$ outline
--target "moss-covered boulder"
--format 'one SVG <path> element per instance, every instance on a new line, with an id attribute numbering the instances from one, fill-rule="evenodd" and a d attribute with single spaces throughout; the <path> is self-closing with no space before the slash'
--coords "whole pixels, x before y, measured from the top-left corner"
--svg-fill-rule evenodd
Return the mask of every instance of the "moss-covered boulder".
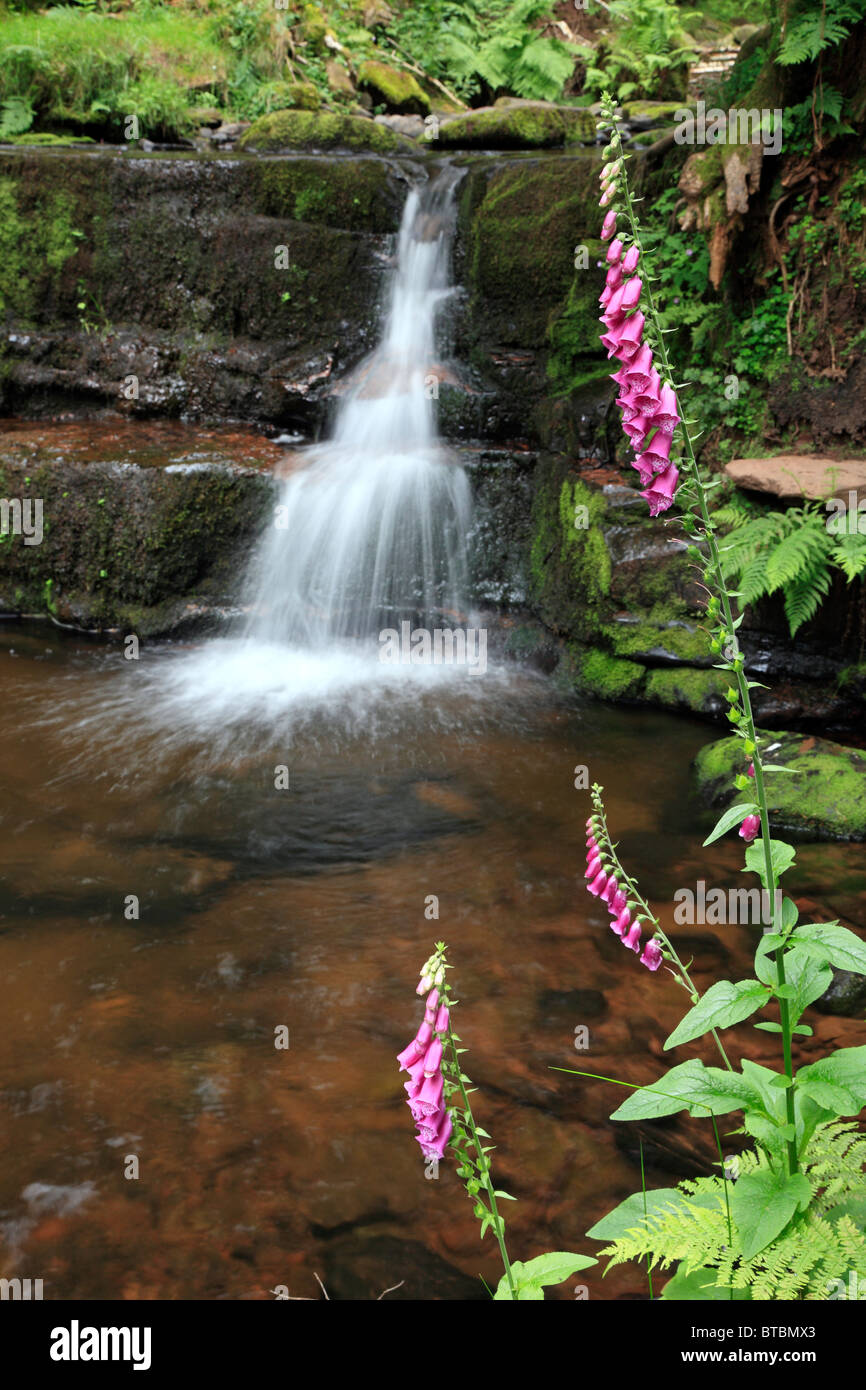
<path id="1" fill-rule="evenodd" d="M 720 715 L 726 707 L 724 695 L 728 683 L 721 672 L 685 666 L 673 669 L 655 669 L 648 673 L 644 692 L 647 702 L 665 708 L 703 715 Z"/>
<path id="2" fill-rule="evenodd" d="M 433 144 L 445 148 L 510 149 L 530 149 L 559 147 L 572 142 L 595 143 L 595 120 L 586 110 L 528 102 L 517 106 L 479 108 L 455 119 L 440 123 Z"/>
<path id="3" fill-rule="evenodd" d="M 306 81 L 279 81 L 270 85 L 269 92 L 271 104 L 278 109 L 295 109 L 313 111 L 318 111 L 321 105 L 321 97 L 313 83 Z"/>
<path id="4" fill-rule="evenodd" d="M 801 832 L 814 838 L 866 839 L 866 753 L 820 738 L 787 732 L 765 733 L 760 736 L 766 761 L 789 768 L 790 772 L 767 772 L 766 782 L 772 826 L 780 829 Z M 693 764 L 697 788 L 703 800 L 716 807 L 734 804 L 740 794 L 732 788 L 733 775 L 743 770 L 742 740 L 732 737 L 710 744 L 702 750 Z"/>
<path id="5" fill-rule="evenodd" d="M 242 150 L 268 152 L 303 150 L 329 151 L 339 149 L 354 152 L 365 151 L 383 156 L 415 151 L 412 144 L 374 121 L 360 117 L 330 112 L 280 110 L 258 118 L 242 136 L 239 145 Z"/>
<path id="6" fill-rule="evenodd" d="M 397 114 L 409 114 L 426 115 L 430 109 L 430 100 L 412 74 L 375 60 L 369 60 L 362 63 L 358 71 L 358 84 L 360 88 L 369 92 L 376 103 L 381 103 Z"/>

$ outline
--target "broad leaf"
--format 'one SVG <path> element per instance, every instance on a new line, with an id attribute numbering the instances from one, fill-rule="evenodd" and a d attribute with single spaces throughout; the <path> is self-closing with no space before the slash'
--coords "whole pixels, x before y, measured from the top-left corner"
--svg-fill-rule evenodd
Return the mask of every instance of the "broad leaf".
<path id="1" fill-rule="evenodd" d="M 836 968 L 866 976 L 866 943 L 852 931 L 833 922 L 825 924 L 809 924 L 798 927 L 791 939 L 791 946 L 804 946 L 814 956 L 825 961 Z"/>
<path id="2" fill-rule="evenodd" d="M 735 825 L 742 822 L 747 816 L 758 813 L 759 807 L 753 803 L 742 803 L 729 808 L 720 818 L 708 838 L 703 842 L 705 847 L 711 844 L 718 839 Z"/>
<path id="3" fill-rule="evenodd" d="M 740 1239 L 744 1258 L 751 1259 L 775 1240 L 788 1224 L 799 1207 L 803 1211 L 811 1199 L 811 1187 L 803 1174 L 789 1175 L 782 1169 L 775 1172 L 765 1168 L 739 1178 L 734 1185 L 730 1200 L 732 1214 Z"/>
<path id="4" fill-rule="evenodd" d="M 827 1081 L 832 1085 L 842 1087 L 851 1094 L 861 1109 L 866 1103 L 866 1046 L 839 1049 L 828 1056 L 799 1069 L 796 1078 L 799 1090 L 800 1083 L 809 1080 Z M 852 1116 L 859 1113 L 858 1109 L 849 1112 Z"/>
<path id="5" fill-rule="evenodd" d="M 587 1232 L 587 1236 L 597 1240 L 615 1240 L 643 1223 L 646 1215 L 653 1216 L 672 1204 L 679 1205 L 685 1201 L 684 1195 L 676 1189 L 656 1189 L 636 1193 L 627 1198 L 598 1222 Z"/>
<path id="6" fill-rule="evenodd" d="M 559 1284 L 579 1270 L 596 1265 L 598 1261 L 592 1257 L 568 1252 L 549 1252 L 525 1263 L 518 1261 L 512 1262 L 511 1271 L 518 1301 L 540 1301 L 544 1299 L 543 1286 Z M 507 1275 L 503 1275 L 498 1284 L 493 1301 L 513 1301 Z"/>
<path id="7" fill-rule="evenodd" d="M 683 1272 L 682 1262 L 677 1271 L 664 1287 L 661 1296 L 662 1300 L 713 1301 L 750 1301 L 749 1289 L 737 1289 L 732 1292 L 730 1288 L 725 1286 L 717 1287 L 715 1283 L 717 1273 L 714 1269 L 702 1268 L 694 1270 L 687 1274 Z"/>
<path id="8" fill-rule="evenodd" d="M 713 985 L 685 1016 L 664 1044 L 665 1050 L 699 1037 L 715 1028 L 726 1028 L 743 1021 L 763 1006 L 770 997 L 770 990 L 755 980 L 734 982 L 723 980 Z"/>
<path id="9" fill-rule="evenodd" d="M 785 962 L 787 983 L 793 987 L 794 992 L 789 1001 L 790 1024 L 796 1025 L 805 1009 L 825 992 L 832 982 L 832 971 L 829 965 L 809 952 L 804 952 L 795 947 L 786 953 Z"/>
<path id="10" fill-rule="evenodd" d="M 719 1068 L 707 1067 L 697 1059 L 692 1059 L 672 1069 L 653 1086 L 641 1088 L 628 1097 L 610 1118 L 616 1120 L 634 1120 L 655 1118 L 686 1109 L 693 1116 L 706 1118 L 710 1114 L 722 1114 L 754 1104 L 759 1097 L 754 1089 L 742 1075 Z"/>
<path id="11" fill-rule="evenodd" d="M 782 840 L 770 839 L 771 859 L 775 876 L 777 882 L 795 860 L 795 848 Z M 770 892 L 770 886 L 767 882 L 763 839 L 759 839 L 748 846 L 746 852 L 746 871 L 754 872 L 758 874 L 765 889 Z"/>

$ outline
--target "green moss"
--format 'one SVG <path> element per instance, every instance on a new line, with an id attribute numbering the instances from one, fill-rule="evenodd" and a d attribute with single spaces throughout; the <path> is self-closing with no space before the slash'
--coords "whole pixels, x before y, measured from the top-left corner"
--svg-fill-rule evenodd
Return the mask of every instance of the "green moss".
<path id="1" fill-rule="evenodd" d="M 656 622 L 640 621 L 635 623 L 616 623 L 605 628 L 605 633 L 615 654 L 622 656 L 641 656 L 656 651 L 664 651 L 686 664 L 707 662 L 708 654 L 708 644 L 705 635 L 692 627 L 672 626 Z"/>
<path id="2" fill-rule="evenodd" d="M 523 149 L 560 147 L 569 142 L 585 141 L 591 144 L 595 139 L 595 120 L 588 112 L 577 109 L 547 107 L 541 103 L 522 106 L 486 108 L 472 112 L 441 125 L 434 143 L 446 148 Z"/>
<path id="3" fill-rule="evenodd" d="M 550 349 L 546 370 L 554 396 L 569 396 L 584 386 L 602 382 L 609 377 L 609 367 L 599 364 L 598 333 L 598 286 L 587 268 L 576 271 L 563 306 L 553 314 L 548 333 Z M 587 246 L 588 260 L 591 265 L 600 256 L 601 242 L 591 242 Z"/>
<path id="4" fill-rule="evenodd" d="M 460 218 L 468 243 L 467 265 L 472 319 L 488 340 L 527 348 L 547 346 L 552 316 L 559 311 L 574 280 L 575 242 L 599 237 L 602 213 L 593 194 L 598 161 L 595 157 L 550 156 L 533 160 L 508 162 L 490 171 L 487 165 L 469 179 L 461 203 Z"/>
<path id="5" fill-rule="evenodd" d="M 325 165 L 318 159 L 267 160 L 255 162 L 255 208 L 260 214 L 368 233 L 390 233 L 398 227 L 402 196 L 389 176 L 388 166 L 375 158 L 358 157 L 352 160 L 332 160 Z"/>
<path id="6" fill-rule="evenodd" d="M 761 731 L 763 749 L 775 745 L 765 760 L 793 770 L 785 773 L 766 772 L 765 782 L 772 826 L 807 833 L 819 838 L 866 839 L 866 753 L 833 742 L 796 733 Z M 696 785 L 703 799 L 713 806 L 733 805 L 740 794 L 731 787 L 734 775 L 743 770 L 742 742 L 734 736 L 706 745 L 693 763 Z"/>
<path id="7" fill-rule="evenodd" d="M 374 100 L 381 101 L 397 113 L 426 115 L 430 109 L 430 100 L 411 74 L 375 60 L 369 60 L 362 63 L 358 71 L 358 84 L 372 93 Z"/>
<path id="8" fill-rule="evenodd" d="M 554 631 L 587 640 L 601 630 L 606 612 L 605 601 L 610 589 L 611 564 L 601 527 L 606 508 L 602 495 L 575 479 L 558 477 L 549 464 L 541 471 L 533 507 L 533 538 L 530 555 L 531 597 L 541 617 Z"/>
<path id="9" fill-rule="evenodd" d="M 77 250 L 80 236 L 73 224 L 73 200 L 65 190 L 39 193 L 26 208 L 19 197 L 19 186 L 16 180 L 5 178 L 0 180 L 0 312 L 13 312 L 25 317 L 31 312 L 37 296 L 53 284 L 65 263 Z"/>
<path id="10" fill-rule="evenodd" d="M 669 101 L 632 101 L 625 104 L 622 108 L 628 121 L 651 119 L 660 122 L 674 119 L 677 112 L 688 108 L 689 104 L 685 102 Z M 694 110 L 694 103 L 690 109 Z"/>
<path id="11" fill-rule="evenodd" d="M 335 113 L 292 110 L 281 110 L 261 117 L 252 124 L 239 141 L 239 147 L 248 150 L 313 149 L 345 149 L 353 151 L 365 150 L 379 154 L 393 154 L 416 150 L 412 143 L 402 139 L 386 127 L 364 118 Z"/>
<path id="12" fill-rule="evenodd" d="M 617 658 L 600 649 L 591 648 L 571 659 L 575 686 L 583 693 L 605 700 L 619 700 L 639 697 L 645 674 L 645 668 L 637 662 Z"/>
<path id="13" fill-rule="evenodd" d="M 649 701 L 667 708 L 688 710 L 697 714 L 717 713 L 724 705 L 724 693 L 728 685 L 723 672 L 685 667 L 673 669 L 660 669 L 650 672 L 646 680 L 645 693 Z"/>

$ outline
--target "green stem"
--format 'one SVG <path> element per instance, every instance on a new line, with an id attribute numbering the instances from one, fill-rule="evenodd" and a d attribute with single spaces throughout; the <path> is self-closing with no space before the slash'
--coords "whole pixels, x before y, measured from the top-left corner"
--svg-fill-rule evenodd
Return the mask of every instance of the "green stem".
<path id="1" fill-rule="evenodd" d="M 773 931 L 781 935 L 780 907 L 777 893 L 778 881 L 773 867 L 766 791 L 749 690 L 742 659 L 737 648 L 729 664 L 735 675 L 748 738 L 754 748 L 752 759 L 755 775 L 755 790 L 761 823 L 766 885 L 773 904 Z M 727 634 L 736 644 L 736 632 L 730 598 L 723 575 L 721 560 L 700 471 L 686 421 L 680 422 L 686 453 L 699 504 L 702 527 L 708 550 L 709 566 L 715 577 Z M 795 1122 L 791 1019 L 788 999 L 779 998 L 785 1073 L 791 1083 L 786 1089 L 786 1111 L 788 1124 L 793 1126 Z M 621 179 L 625 205 L 632 238 L 643 254 L 625 167 L 625 155 L 616 119 L 611 115 L 612 133 L 611 142 L 615 142 L 615 157 L 622 160 Z M 647 274 L 643 279 L 647 307 L 658 341 L 658 352 L 666 378 L 674 382 L 662 330 L 649 279 Z M 799 1169 L 796 1139 L 788 1139 L 787 1146 L 789 1172 L 794 1175 Z M 786 981 L 782 947 L 775 954 L 778 986 L 783 987 Z"/>
<path id="2" fill-rule="evenodd" d="M 463 1102 L 465 1121 L 469 1128 L 472 1142 L 477 1154 L 477 1163 L 480 1179 L 489 1199 L 493 1225 L 512 1299 L 517 1301 L 517 1292 L 512 1273 L 511 1265 L 505 1242 L 504 1229 L 504 1222 L 499 1213 L 490 1172 L 490 1166 L 477 1131 L 472 1110 L 465 1087 L 459 1056 L 449 1023 L 447 1034 L 451 1055 L 452 1071 Z"/>

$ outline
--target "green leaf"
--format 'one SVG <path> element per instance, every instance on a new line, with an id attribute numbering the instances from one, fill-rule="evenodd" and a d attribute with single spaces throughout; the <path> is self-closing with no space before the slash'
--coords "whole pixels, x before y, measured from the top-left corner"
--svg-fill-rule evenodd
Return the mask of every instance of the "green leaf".
<path id="1" fill-rule="evenodd" d="M 706 1118 L 710 1114 L 721 1114 L 742 1108 L 754 1102 L 757 1094 L 753 1086 L 742 1076 L 719 1068 L 707 1067 L 697 1059 L 691 1059 L 672 1069 L 652 1087 L 642 1087 L 627 1098 L 610 1118 L 616 1120 L 632 1120 L 656 1118 L 685 1109 L 693 1116 Z"/>
<path id="2" fill-rule="evenodd" d="M 705 847 L 713 843 L 735 825 L 742 822 L 746 816 L 759 813 L 759 807 L 753 803 L 741 803 L 730 808 L 721 816 L 710 835 L 703 843 Z"/>
<path id="3" fill-rule="evenodd" d="M 664 1044 L 665 1050 L 701 1036 L 714 1028 L 726 1028 L 743 1021 L 765 1004 L 770 996 L 770 990 L 756 980 L 747 980 L 736 982 L 722 980 L 713 985 L 692 1009 L 685 1016 Z"/>
<path id="4" fill-rule="evenodd" d="M 795 848 L 782 840 L 770 839 L 771 859 L 775 876 L 777 881 L 795 861 Z M 766 880 L 766 872 L 763 839 L 759 839 L 748 846 L 746 852 L 746 868 L 744 872 L 750 871 L 758 874 L 765 889 L 770 892 L 770 886 Z"/>
<path id="5" fill-rule="evenodd" d="M 802 1082 L 825 1081 L 835 1086 L 843 1087 L 855 1101 L 860 1109 L 866 1104 L 866 1046 L 839 1049 L 827 1057 L 799 1069 L 796 1076 L 798 1091 Z M 854 1115 L 860 1112 L 858 1108 L 846 1113 Z"/>
<path id="6" fill-rule="evenodd" d="M 633 1194 L 591 1227 L 586 1236 L 591 1238 L 605 1241 L 618 1239 L 628 1231 L 642 1224 L 646 1215 L 654 1215 L 670 1205 L 681 1206 L 684 1200 L 683 1194 L 676 1189 L 655 1189 Z"/>
<path id="7" fill-rule="evenodd" d="M 751 1259 L 775 1240 L 788 1224 L 798 1208 L 805 1209 L 811 1199 L 811 1187 L 803 1174 L 789 1175 L 782 1170 L 773 1172 L 767 1168 L 743 1176 L 735 1183 L 730 1198 L 732 1215 L 740 1238 L 744 1258 Z"/>
<path id="8" fill-rule="evenodd" d="M 731 1300 L 750 1301 L 749 1289 L 737 1289 L 732 1291 L 729 1287 L 723 1286 L 717 1287 L 715 1283 L 717 1271 L 707 1268 L 700 1268 L 685 1274 L 682 1262 L 677 1271 L 664 1287 L 660 1298 L 667 1301 L 682 1300 L 692 1301 Z"/>
<path id="9" fill-rule="evenodd" d="M 824 924 L 808 924 L 798 927 L 791 939 L 791 947 L 798 947 L 805 945 L 812 955 L 839 969 L 866 976 L 866 943 L 852 931 L 833 922 Z"/>
<path id="10" fill-rule="evenodd" d="M 808 951 L 802 951 L 796 945 L 786 954 L 785 963 L 787 982 L 794 988 L 789 1004 L 790 1025 L 796 1025 L 805 1009 L 827 991 L 832 981 L 832 971 L 829 965 Z M 797 938 L 796 933 L 792 940 L 796 943 Z"/>
<path id="11" fill-rule="evenodd" d="M 511 1273 L 518 1301 L 540 1301 L 544 1299 L 543 1287 L 562 1283 L 577 1271 L 598 1264 L 595 1258 L 570 1252 L 548 1252 L 525 1263 L 518 1261 L 511 1264 Z M 493 1301 L 513 1301 L 507 1275 L 502 1275 Z"/>

